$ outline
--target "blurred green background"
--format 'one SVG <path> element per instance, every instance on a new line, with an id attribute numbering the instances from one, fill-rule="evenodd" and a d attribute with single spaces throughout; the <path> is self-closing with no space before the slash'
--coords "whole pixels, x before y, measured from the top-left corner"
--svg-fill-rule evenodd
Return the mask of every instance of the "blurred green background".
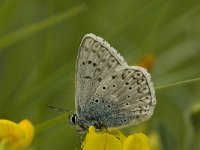
<path id="1" fill-rule="evenodd" d="M 200 121 L 198 121 L 200 113 L 200 108 L 192 110 L 200 101 L 200 83 L 199 81 L 162 88 L 162 86 L 172 83 L 200 77 L 200 0 L 155 0 L 151 1 L 145 0 L 128 0 L 124 1 L 106 0 L 99 1 L 85 0 L 5 0 L 0 0 L 0 118 L 5 118 L 17 122 L 25 118 L 33 122 L 36 127 L 36 134 L 30 149 L 39 150 L 72 149 L 80 149 L 79 140 L 75 128 L 67 123 L 68 114 L 64 112 L 55 112 L 45 107 L 49 104 L 55 106 L 62 107 L 74 110 L 74 91 L 75 63 L 79 45 L 84 34 L 89 33 L 93 33 L 102 37 L 106 40 L 121 53 L 130 65 L 136 64 L 147 55 L 151 54 L 155 56 L 155 63 L 151 72 L 153 81 L 156 88 L 157 104 L 154 115 L 148 122 L 122 130 L 129 133 L 142 131 L 148 135 L 151 141 L 151 135 L 155 134 L 158 140 L 160 147 L 152 149 L 171 150 L 183 150 L 200 149 Z"/>

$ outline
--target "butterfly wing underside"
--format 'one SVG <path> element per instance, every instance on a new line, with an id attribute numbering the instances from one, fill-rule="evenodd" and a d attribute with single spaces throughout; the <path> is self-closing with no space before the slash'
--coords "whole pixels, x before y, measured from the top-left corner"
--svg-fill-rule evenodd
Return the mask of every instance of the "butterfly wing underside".
<path id="1" fill-rule="evenodd" d="M 103 124 L 107 127 L 119 127 L 131 124 L 135 124 L 147 119 L 152 115 L 154 107 L 156 103 L 155 95 L 153 85 L 150 76 L 145 69 L 135 66 L 128 66 L 126 62 L 120 54 L 104 40 L 101 38 L 92 34 L 86 34 L 83 39 L 80 46 L 77 60 L 76 87 L 76 98 L 75 102 L 77 114 L 87 119 L 95 120 L 95 119 Z"/>
<path id="2" fill-rule="evenodd" d="M 97 88 L 100 84 L 110 73 L 115 72 L 116 72 L 127 66 L 126 62 L 125 61 L 122 56 L 120 56 L 114 48 L 110 47 L 110 45 L 105 41 L 103 39 L 92 34 L 86 34 L 83 39 L 80 46 L 79 51 L 79 53 L 77 57 L 77 61 L 76 86 L 76 109 L 78 106 L 82 106 L 87 103 L 95 92 Z"/>

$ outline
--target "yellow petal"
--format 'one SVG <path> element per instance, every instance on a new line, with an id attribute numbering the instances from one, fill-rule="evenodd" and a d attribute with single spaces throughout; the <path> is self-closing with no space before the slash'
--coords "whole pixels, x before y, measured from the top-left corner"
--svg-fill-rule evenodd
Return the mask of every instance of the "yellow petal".
<path id="1" fill-rule="evenodd" d="M 0 139 L 4 138 L 8 138 L 13 140 L 17 140 L 24 137 L 24 134 L 22 129 L 15 123 L 11 121 L 3 119 L 0 119 Z"/>
<path id="2" fill-rule="evenodd" d="M 33 139 L 34 135 L 34 128 L 31 122 L 27 120 L 23 120 L 19 123 L 19 127 L 23 130 L 25 137 L 21 139 L 16 143 L 15 147 L 19 149 L 23 149 L 29 146 Z"/>
<path id="3" fill-rule="evenodd" d="M 21 121 L 19 124 L 17 124 L 13 122 L 8 120 L 0 119 L 0 150 L 21 150 L 27 147 L 28 147 L 32 140 L 34 135 L 34 128 L 30 121 L 26 120 Z"/>
<path id="4" fill-rule="evenodd" d="M 95 131 L 95 128 L 92 126 L 90 126 L 90 127 L 87 134 L 85 139 L 82 145 L 83 150 L 122 150 L 124 139 L 125 141 L 125 136 L 119 131 L 118 130 L 112 131 L 105 130 L 101 131 Z"/>
<path id="5" fill-rule="evenodd" d="M 150 145 L 149 147 L 148 139 L 145 135 L 141 133 L 136 133 L 138 134 L 134 134 L 127 137 L 124 143 L 123 150 L 150 150 Z"/>

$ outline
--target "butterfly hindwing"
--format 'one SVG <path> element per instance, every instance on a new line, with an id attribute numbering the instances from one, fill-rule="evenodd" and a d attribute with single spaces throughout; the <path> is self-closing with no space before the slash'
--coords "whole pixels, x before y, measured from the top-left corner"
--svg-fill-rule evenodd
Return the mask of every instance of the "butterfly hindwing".
<path id="1" fill-rule="evenodd" d="M 97 89 L 95 95 L 94 93 L 93 99 L 95 98 L 101 100 L 98 102 L 103 102 L 105 106 L 101 113 L 108 112 L 107 117 L 102 120 L 106 126 L 111 127 L 118 127 L 132 124 L 136 124 L 142 121 L 146 120 L 152 115 L 154 107 L 156 102 L 155 99 L 155 95 L 152 83 L 150 80 L 150 76 L 144 68 L 133 66 L 129 66 L 131 67 L 124 68 L 120 70 L 116 73 L 114 73 L 109 76 L 102 82 Z M 108 116 L 112 113 L 112 117 Z"/>

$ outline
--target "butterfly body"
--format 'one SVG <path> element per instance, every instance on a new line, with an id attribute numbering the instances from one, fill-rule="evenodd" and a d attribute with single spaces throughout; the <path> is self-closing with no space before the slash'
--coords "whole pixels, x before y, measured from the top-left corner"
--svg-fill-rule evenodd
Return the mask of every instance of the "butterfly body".
<path id="1" fill-rule="evenodd" d="M 117 128 L 136 124 L 148 119 L 149 119 L 153 112 L 156 102 L 155 94 L 153 84 L 151 80 L 150 74 L 144 68 L 136 66 L 128 66 L 126 62 L 122 56 L 112 47 L 103 39 L 93 34 L 86 34 L 83 39 L 80 46 L 77 60 L 76 87 L 76 98 L 75 102 L 77 119 L 75 124 L 78 125 L 78 128 L 83 131 L 87 129 L 91 125 L 95 126 L 98 130 L 102 126 L 109 128 Z"/>

